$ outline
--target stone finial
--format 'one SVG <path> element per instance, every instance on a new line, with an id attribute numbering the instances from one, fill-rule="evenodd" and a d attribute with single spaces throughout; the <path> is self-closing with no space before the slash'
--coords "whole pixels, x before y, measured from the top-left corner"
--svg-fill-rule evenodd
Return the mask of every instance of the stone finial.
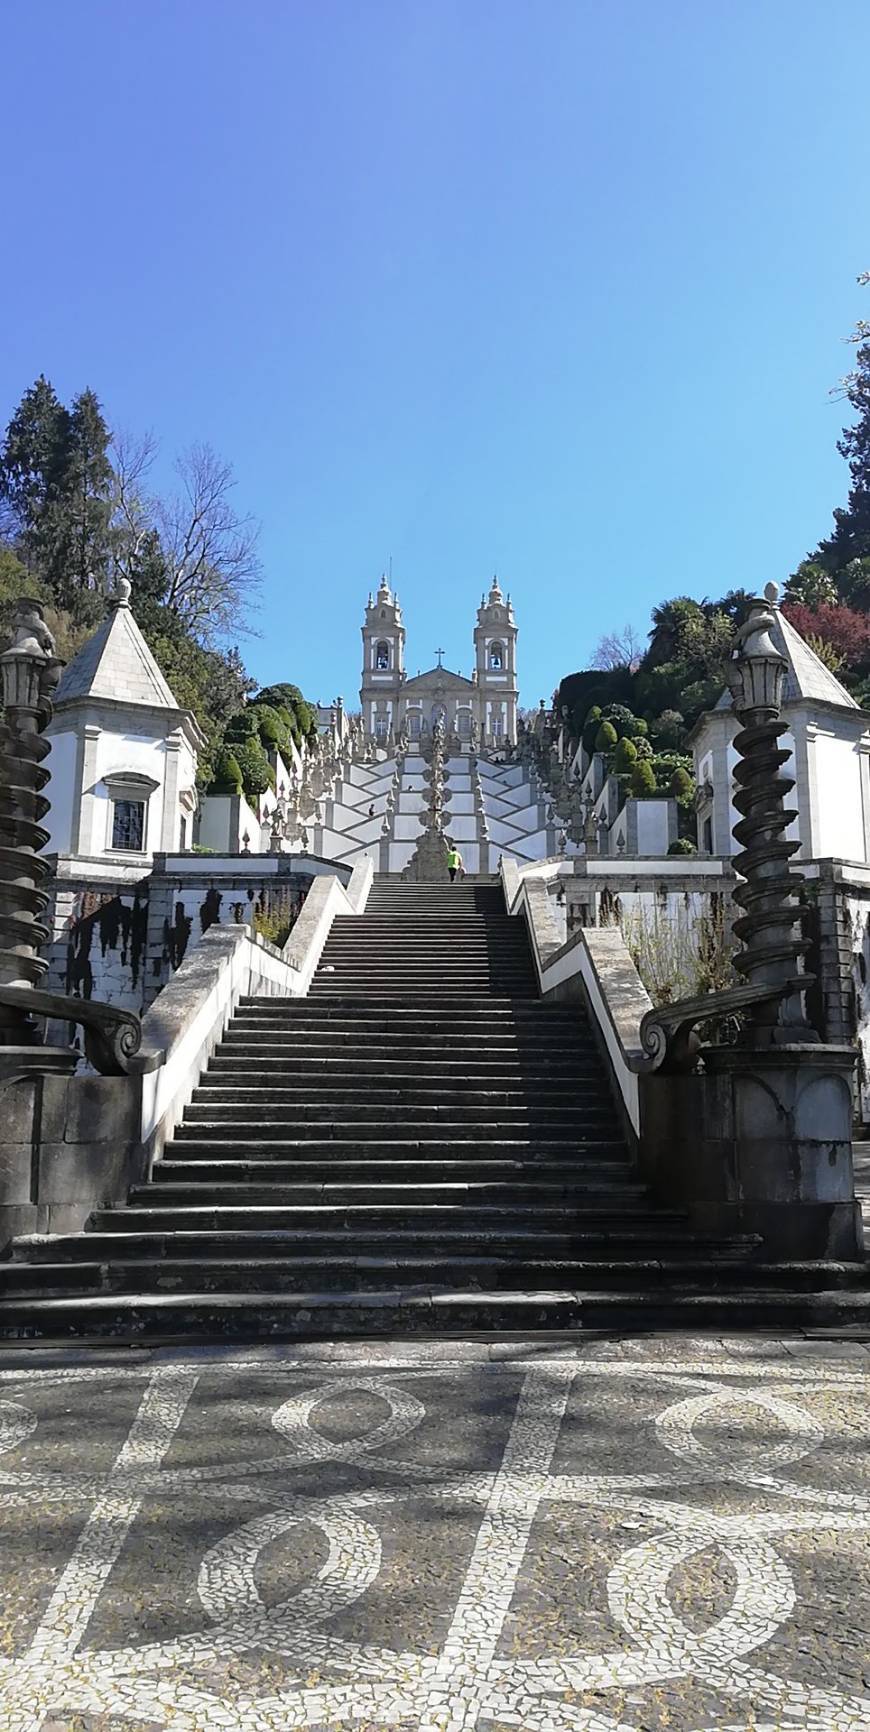
<path id="1" fill-rule="evenodd" d="M 132 585 L 129 579 L 125 577 L 118 577 L 113 604 L 115 609 L 126 608 L 130 606 L 130 600 L 132 592 Z"/>

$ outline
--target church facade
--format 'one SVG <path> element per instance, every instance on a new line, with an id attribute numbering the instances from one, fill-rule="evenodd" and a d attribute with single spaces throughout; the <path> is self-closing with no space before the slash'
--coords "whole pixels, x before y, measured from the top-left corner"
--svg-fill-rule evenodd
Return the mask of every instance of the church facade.
<path id="1" fill-rule="evenodd" d="M 362 628 L 363 658 L 360 704 L 365 733 L 382 748 L 404 735 L 412 742 L 426 739 L 440 721 L 448 735 L 455 735 L 462 743 L 493 749 L 516 743 L 518 694 L 516 650 L 518 631 L 510 597 L 505 597 L 495 577 L 488 595 L 482 597 L 473 636 L 475 662 L 470 678 L 447 669 L 440 663 L 426 671 L 409 677 L 405 665 L 405 631 L 399 599 L 384 576 L 375 598 L 370 595 Z"/>

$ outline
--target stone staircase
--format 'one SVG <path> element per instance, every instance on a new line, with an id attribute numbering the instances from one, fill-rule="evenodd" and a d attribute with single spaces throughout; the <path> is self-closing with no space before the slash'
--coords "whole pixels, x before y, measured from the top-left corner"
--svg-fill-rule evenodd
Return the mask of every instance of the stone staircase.
<path id="1" fill-rule="evenodd" d="M 336 920 L 308 999 L 249 999 L 235 1015 L 150 1183 L 133 1189 L 126 1205 L 96 1210 L 85 1233 L 21 1237 L 0 1269 L 0 1340 L 249 1338 L 604 1328 L 841 1326 L 868 1318 L 863 1265 L 766 1265 L 752 1239 L 701 1239 L 677 1212 L 654 1209 L 630 1162 L 588 1023 L 580 1010 L 540 1002 L 524 924 L 506 916 L 500 887 L 485 882 L 438 887 L 376 879 L 364 917 Z"/>

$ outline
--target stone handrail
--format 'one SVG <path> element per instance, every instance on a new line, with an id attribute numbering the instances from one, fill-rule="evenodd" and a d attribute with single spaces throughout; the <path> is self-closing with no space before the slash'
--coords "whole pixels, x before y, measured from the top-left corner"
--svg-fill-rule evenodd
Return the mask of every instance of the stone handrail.
<path id="1" fill-rule="evenodd" d="M 313 881 L 299 916 L 282 951 L 242 926 L 222 924 L 210 928 L 148 1010 L 142 1022 L 142 1051 L 134 1067 L 150 1074 L 143 1075 L 142 1140 L 154 1157 L 179 1121 L 208 1060 L 242 996 L 303 996 L 307 993 L 335 915 L 363 913 L 374 869 L 369 859 L 355 867 L 346 890 L 335 875 L 320 875 Z"/>
<path id="2" fill-rule="evenodd" d="M 93 1000 L 86 1000 L 36 988 L 0 985 L 0 1003 L 38 1017 L 74 1024 L 82 1028 L 85 1056 L 95 1071 L 105 1076 L 121 1076 L 154 1068 L 159 1061 L 156 1057 L 149 1059 L 141 1050 L 141 1024 L 138 1016 L 117 1006 Z M 4 1067 L 3 1050 L 0 1046 L 0 1077 L 9 1081 L 8 1068 Z"/>

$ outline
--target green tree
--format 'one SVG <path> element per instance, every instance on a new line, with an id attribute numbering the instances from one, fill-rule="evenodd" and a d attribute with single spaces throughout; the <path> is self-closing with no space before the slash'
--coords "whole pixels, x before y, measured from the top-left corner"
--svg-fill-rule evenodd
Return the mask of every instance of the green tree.
<path id="1" fill-rule="evenodd" d="M 7 427 L 0 457 L 0 500 L 4 509 L 4 530 L 28 571 L 42 575 L 51 563 L 58 537 L 69 449 L 69 415 L 49 381 L 41 374 L 22 398 Z"/>
<path id="2" fill-rule="evenodd" d="M 833 578 L 819 562 L 808 559 L 803 561 L 789 578 L 785 586 L 783 600 L 801 604 L 813 609 L 822 604 L 836 604 L 839 599 L 837 587 Z"/>
<path id="3" fill-rule="evenodd" d="M 686 735 L 686 725 L 683 716 L 679 710 L 666 709 L 651 723 L 651 732 L 657 743 L 664 747 L 681 745 Z"/>
<path id="4" fill-rule="evenodd" d="M 95 393 L 87 389 L 74 398 L 67 422 L 67 452 L 63 478 L 57 540 L 45 575 L 60 605 L 85 623 L 96 623 L 101 616 L 110 582 L 113 473 L 108 454 L 111 435 Z"/>
<path id="5" fill-rule="evenodd" d="M 95 393 L 85 389 L 66 410 L 48 381 L 42 375 L 24 395 L 7 428 L 0 463 L 0 495 L 13 544 L 29 572 L 41 579 L 58 607 L 68 612 L 75 625 L 94 624 L 99 617 L 110 573 L 113 474 L 108 455 L 110 435 Z"/>

